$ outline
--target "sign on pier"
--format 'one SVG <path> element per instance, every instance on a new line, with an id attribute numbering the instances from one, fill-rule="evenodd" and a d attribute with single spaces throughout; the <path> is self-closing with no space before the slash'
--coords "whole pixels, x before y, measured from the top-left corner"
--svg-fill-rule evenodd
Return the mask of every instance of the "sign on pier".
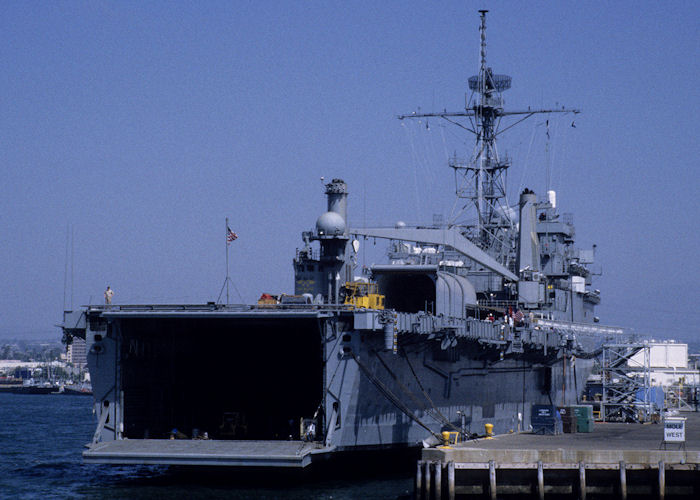
<path id="1" fill-rule="evenodd" d="M 683 443 L 685 442 L 685 427 L 686 417 L 664 417 L 664 442 Z"/>

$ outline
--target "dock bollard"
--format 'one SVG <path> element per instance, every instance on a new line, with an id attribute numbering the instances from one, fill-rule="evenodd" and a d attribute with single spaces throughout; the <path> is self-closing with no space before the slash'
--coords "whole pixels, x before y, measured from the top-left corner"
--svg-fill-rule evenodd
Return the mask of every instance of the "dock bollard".
<path id="1" fill-rule="evenodd" d="M 486 439 L 492 439 L 493 437 L 493 424 L 489 423 L 486 423 L 485 426 Z"/>

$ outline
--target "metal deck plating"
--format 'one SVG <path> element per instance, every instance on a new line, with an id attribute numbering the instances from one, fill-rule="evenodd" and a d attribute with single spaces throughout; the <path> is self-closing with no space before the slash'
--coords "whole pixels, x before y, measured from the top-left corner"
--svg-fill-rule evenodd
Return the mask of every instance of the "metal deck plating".
<path id="1" fill-rule="evenodd" d="M 175 440 L 148 439 L 144 440 L 122 440 L 103 442 L 91 445 L 82 455 L 86 463 L 152 465 L 217 466 L 302 468 L 311 464 L 313 460 L 333 450 L 323 447 L 319 444 L 300 441 L 188 440 Z"/>

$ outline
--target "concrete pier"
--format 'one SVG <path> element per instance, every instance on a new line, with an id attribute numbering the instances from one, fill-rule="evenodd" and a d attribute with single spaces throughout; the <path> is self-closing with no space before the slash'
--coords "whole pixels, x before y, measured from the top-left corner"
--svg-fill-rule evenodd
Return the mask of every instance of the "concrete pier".
<path id="1" fill-rule="evenodd" d="M 686 443 L 664 443 L 664 426 L 659 424 L 633 424 L 603 423 L 597 424 L 593 433 L 565 434 L 558 435 L 510 434 L 444 447 L 424 449 L 417 469 L 424 474 L 430 463 L 435 480 L 430 491 L 424 486 L 416 491 L 416 498 L 474 498 L 493 499 L 516 495 L 542 499 L 556 497 L 583 499 L 598 498 L 622 499 L 631 498 L 700 498 L 700 413 L 686 413 Z M 445 473 L 441 475 L 435 471 L 444 469 Z"/>

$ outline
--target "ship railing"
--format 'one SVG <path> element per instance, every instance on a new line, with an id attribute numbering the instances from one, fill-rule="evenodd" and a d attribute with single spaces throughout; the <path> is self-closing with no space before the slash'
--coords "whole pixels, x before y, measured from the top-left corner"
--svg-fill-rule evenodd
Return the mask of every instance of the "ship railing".
<path id="1" fill-rule="evenodd" d="M 452 338 L 473 340 L 514 353 L 523 352 L 523 345 L 526 344 L 533 348 L 544 349 L 545 355 L 550 348 L 555 352 L 573 341 L 585 353 L 595 353 L 604 338 L 624 335 L 625 331 L 621 328 L 544 320 L 530 322 L 526 320 L 521 326 L 514 328 L 502 320 L 488 321 L 472 318 L 461 318 L 437 315 L 422 312 L 418 313 L 406 313 L 398 312 L 396 316 L 396 331 L 400 334 L 410 334 L 431 335 L 439 339 Z M 585 342 L 583 346 L 575 339 L 588 335 L 597 337 L 597 342 Z"/>
<path id="2" fill-rule="evenodd" d="M 287 304 L 280 303 L 276 304 L 263 304 L 247 306 L 251 310 L 258 311 L 281 310 L 291 310 L 308 311 L 312 310 L 328 312 L 341 311 L 350 311 L 355 310 L 355 306 L 342 304 Z"/>
<path id="3" fill-rule="evenodd" d="M 451 335 L 457 338 L 467 338 L 492 343 L 507 343 L 512 334 L 504 323 L 479 320 L 474 318 L 462 318 L 447 316 L 434 315 L 427 313 L 396 313 L 396 330 L 400 333 L 415 333 L 425 335 L 436 334 Z"/>
<path id="4" fill-rule="evenodd" d="M 593 323 L 581 323 L 543 319 L 538 318 L 533 320 L 533 326 L 538 326 L 542 328 L 550 328 L 556 330 L 566 331 L 578 334 L 586 334 L 626 340 L 632 336 L 630 331 L 621 327 L 601 325 Z"/>
<path id="5" fill-rule="evenodd" d="M 297 249 L 296 252 L 296 260 L 298 261 L 299 259 L 302 254 L 307 258 L 311 260 L 315 260 L 318 261 L 320 257 L 320 251 L 316 249 L 311 249 L 313 250 L 308 251 L 304 249 Z"/>
<path id="6" fill-rule="evenodd" d="M 482 307 L 495 308 L 507 309 L 508 307 L 512 307 L 515 312 L 517 309 L 517 301 L 511 300 L 491 300 L 485 299 L 487 300 L 481 299 L 483 300 L 478 300 L 478 305 Z"/>
<path id="7" fill-rule="evenodd" d="M 84 306 L 88 313 L 115 312 L 155 312 L 162 311 L 167 312 L 176 311 L 191 312 L 216 311 L 240 312 L 272 310 L 295 310 L 348 311 L 353 310 L 355 306 L 342 304 L 284 304 L 280 303 L 272 304 L 226 304 L 209 303 L 205 304 L 130 304 L 108 305 L 94 305 Z"/>
<path id="8" fill-rule="evenodd" d="M 214 303 L 208 303 L 204 304 L 115 304 L 91 305 L 83 306 L 88 312 L 115 311 L 171 311 L 175 310 L 192 311 L 215 310 L 218 306 Z"/>

